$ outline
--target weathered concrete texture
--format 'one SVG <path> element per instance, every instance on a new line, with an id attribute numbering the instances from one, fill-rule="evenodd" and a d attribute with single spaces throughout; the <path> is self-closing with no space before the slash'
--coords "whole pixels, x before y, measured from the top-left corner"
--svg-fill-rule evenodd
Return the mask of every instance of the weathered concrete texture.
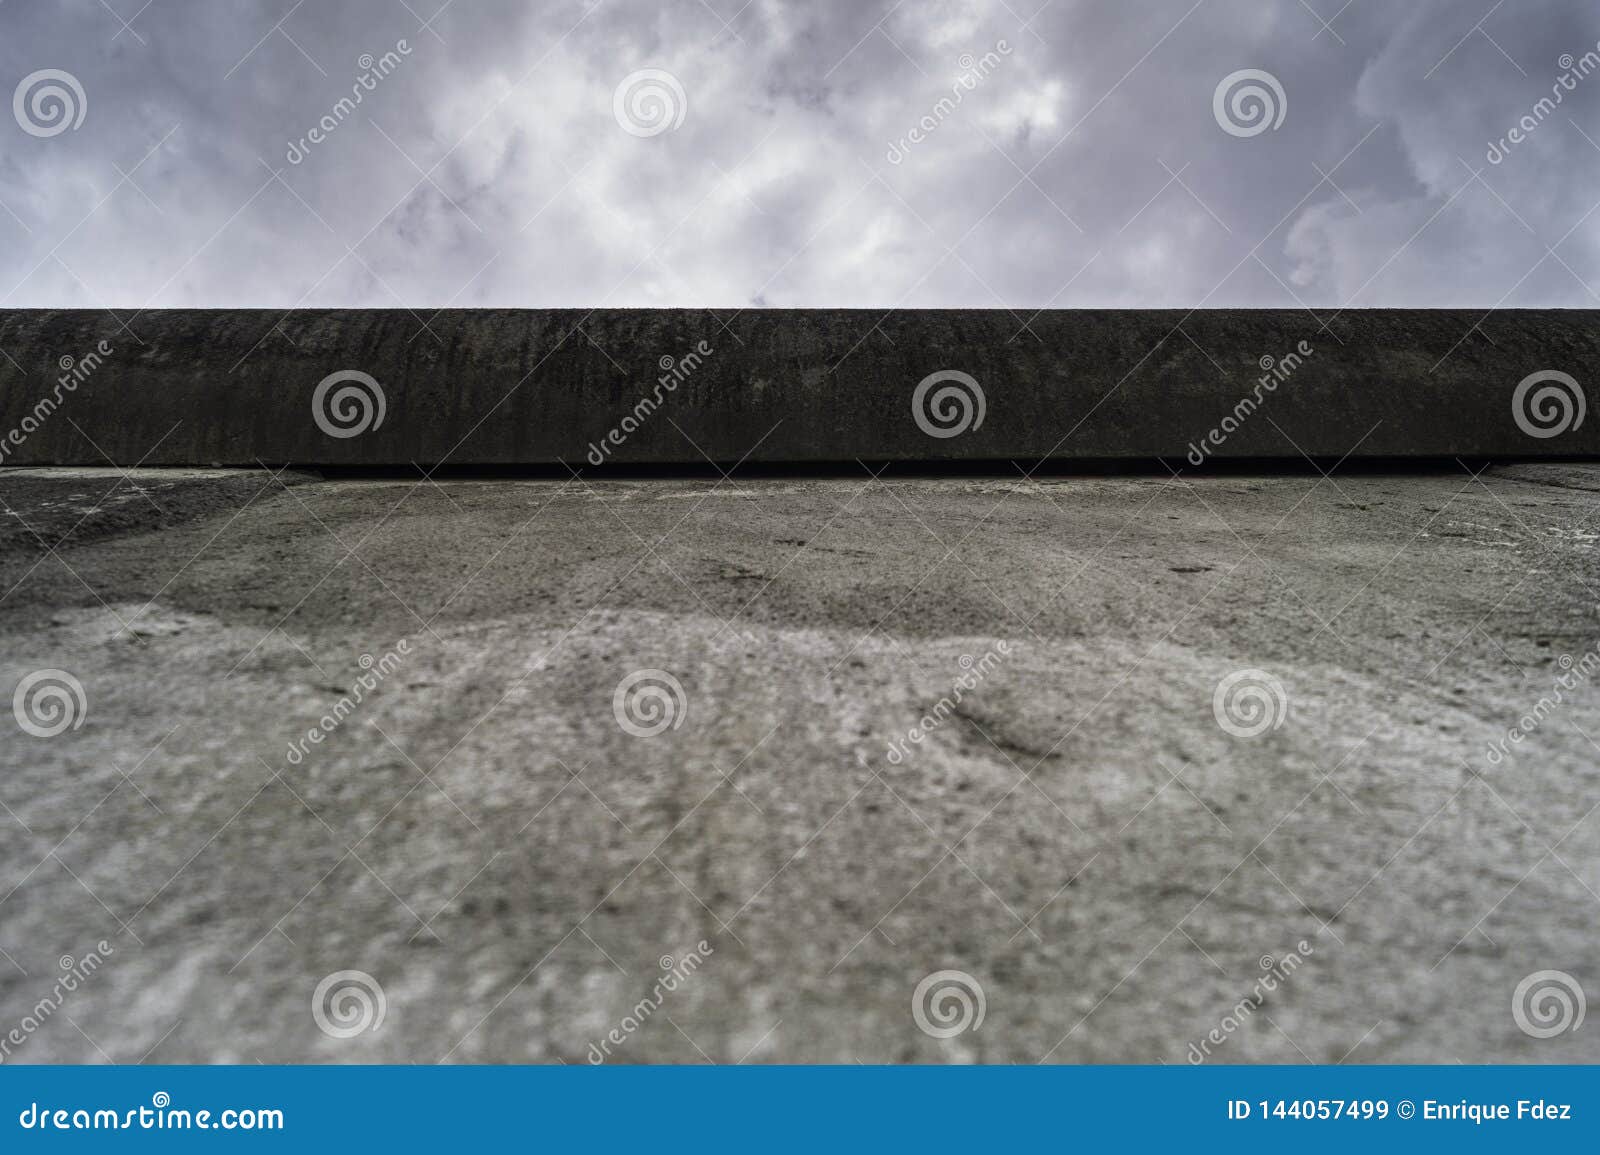
<path id="1" fill-rule="evenodd" d="M 124 533 L 140 533 L 237 510 L 254 498 L 275 491 L 278 481 L 286 488 L 320 478 L 319 474 L 287 469 L 276 474 L 224 469 L 179 469 L 143 470 L 126 479 L 114 468 L 67 470 L 17 468 L 5 471 L 0 489 L 0 550 L 7 554 L 37 553 Z"/>
<path id="2" fill-rule="evenodd" d="M 0 786 L 0 1028 L 28 1017 L 61 969 L 105 940 L 115 951 L 10 1061 L 580 1061 L 650 993 L 662 959 L 709 944 L 702 968 L 613 1052 L 620 1061 L 1181 1061 L 1304 939 L 1303 965 L 1214 1050 L 1219 1061 L 1600 1061 L 1600 1031 L 1533 1039 L 1513 1021 L 1512 991 L 1532 971 L 1565 970 L 1599 995 L 1600 687 L 1584 683 L 1544 710 L 1564 654 L 1581 660 L 1600 636 L 1599 489 L 1570 468 L 1554 474 L 1293 477 L 739 481 L 347 481 L 278 486 L 204 519 L 0 557 L 0 691 L 41 667 L 71 671 L 86 691 L 84 725 L 49 739 L 8 730 Z M 310 1010 L 317 981 L 348 968 L 369 972 L 387 995 L 382 1027 L 343 1041 L 320 1032 Z M 911 1004 L 919 979 L 942 968 L 968 972 L 986 995 L 982 1027 L 941 1042 L 917 1029 Z M 1282 725 L 1251 739 L 1224 733 L 1212 713 L 1218 681 L 1249 667 L 1279 680 L 1289 702 Z M 617 683 L 638 669 L 670 671 L 685 693 L 681 725 L 651 738 L 625 734 L 612 712 Z M 297 765 L 285 753 L 402 637 L 412 652 Z M 1002 640 L 1012 649 L 898 765 L 885 753 Z M 11 513 L 36 518 L 55 498 L 0 474 Z M 1530 735 L 1496 765 L 1485 748 L 1538 710 Z M 67 493 L 128 484 L 107 471 L 62 478 Z"/>
<path id="3" fill-rule="evenodd" d="M 1564 415 L 1552 395 L 1534 429 L 1565 428 L 1557 437 L 1531 436 L 1512 417 L 1518 384 L 1550 369 L 1572 375 L 1580 391 L 1600 379 L 1600 332 L 1595 311 L 1351 311 L 1317 317 L 1309 311 L 1010 311 L 680 310 L 448 310 L 424 318 L 410 311 L 157 311 L 124 318 L 105 311 L 0 311 L 0 436 L 22 428 L 43 397 L 55 398 L 61 357 L 75 357 L 78 382 L 53 414 L 4 455 L 5 464 L 393 464 L 574 463 L 648 463 L 940 460 L 1183 458 L 1215 432 L 1212 457 L 1579 456 L 1600 453 L 1600 422 Z M 383 393 L 383 420 L 355 437 L 331 436 L 313 418 L 313 397 L 324 378 L 346 369 L 370 374 Z M 930 436 L 912 417 L 917 384 L 941 369 L 969 373 L 984 394 L 983 420 L 950 397 L 933 429 L 971 425 L 957 437 Z M 338 432 L 377 421 L 376 402 L 364 414 L 352 396 Z M 1258 389 L 1265 359 L 1294 369 L 1274 389 Z M 669 389 L 659 383 L 673 364 L 689 367 Z M 95 361 L 89 356 L 103 339 L 110 351 Z"/>

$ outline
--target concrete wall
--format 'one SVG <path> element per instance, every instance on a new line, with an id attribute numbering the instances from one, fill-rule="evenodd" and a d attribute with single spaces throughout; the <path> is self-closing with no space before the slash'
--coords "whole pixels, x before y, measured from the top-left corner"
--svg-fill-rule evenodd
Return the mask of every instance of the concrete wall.
<path id="1" fill-rule="evenodd" d="M 1578 418 L 1600 376 L 1600 312 L 1351 310 L 1322 325 L 1309 311 L 1052 311 L 654 310 L 449 310 L 431 315 L 403 310 L 170 310 L 118 316 L 103 310 L 0 311 L 0 464 L 393 464 L 685 463 L 794 461 L 1292 457 L 1395 456 L 1574 457 L 1600 453 L 1600 418 Z M 982 393 L 983 415 L 950 399 L 943 429 L 933 401 L 945 387 L 974 395 L 961 381 L 931 384 L 918 422 L 912 408 L 920 382 L 943 369 L 967 373 Z M 339 371 L 367 373 L 382 394 L 381 424 L 372 387 L 356 380 L 317 387 Z M 1282 372 L 1295 353 L 1303 362 L 1265 388 L 1266 357 Z M 689 369 L 671 389 L 659 384 L 667 360 Z M 1517 393 L 1529 376 L 1554 370 L 1570 377 L 1533 383 Z"/>

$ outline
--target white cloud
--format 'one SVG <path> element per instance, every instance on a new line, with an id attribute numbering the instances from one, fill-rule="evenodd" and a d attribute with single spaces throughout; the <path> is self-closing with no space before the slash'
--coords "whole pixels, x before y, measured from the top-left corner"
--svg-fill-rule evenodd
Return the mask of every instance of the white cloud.
<path id="1" fill-rule="evenodd" d="M 0 80 L 7 91 L 38 68 L 65 68 L 81 80 L 90 104 L 83 128 L 42 140 L 5 121 L 0 129 L 0 304 L 10 305 L 691 305 L 1297 305 L 1600 305 L 1600 214 L 1588 217 L 1600 156 L 1600 75 L 1587 82 L 1499 166 L 1483 154 L 1556 83 L 1560 53 L 1582 54 L 1600 38 L 1592 8 L 1575 0 L 1537 0 L 1492 14 L 1446 0 L 1400 5 L 1320 5 L 1331 32 L 1297 1 L 1210 0 L 1191 10 L 1159 0 L 941 3 L 827 5 L 727 0 L 477 3 L 385 0 L 293 7 L 289 0 L 153 4 L 125 32 L 97 1 L 0 6 Z M 1243 140 L 1220 131 L 1210 108 L 1216 82 L 1242 67 L 1273 71 L 1287 91 L 1288 113 L 1281 129 Z M 689 103 L 681 128 L 645 139 L 622 132 L 611 115 L 615 85 L 636 68 L 665 68 L 681 82 Z M 300 165 L 284 153 L 356 83 L 361 53 L 380 54 L 404 38 L 412 51 Z M 980 57 L 1004 38 L 1011 51 L 896 165 L 884 153 L 950 93 L 964 52 Z"/>

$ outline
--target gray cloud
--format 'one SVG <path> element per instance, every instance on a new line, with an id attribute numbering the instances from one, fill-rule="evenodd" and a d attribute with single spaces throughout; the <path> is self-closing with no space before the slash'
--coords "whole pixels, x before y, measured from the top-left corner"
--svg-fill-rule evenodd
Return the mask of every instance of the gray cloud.
<path id="1" fill-rule="evenodd" d="M 1600 19 L 1578 0 L 1418 0 L 1401 6 L 1372 0 L 1178 0 L 963 0 L 807 4 L 762 0 L 513 3 L 369 0 L 331 5 L 274 0 L 80 0 L 44 5 L 0 0 L 0 81 L 7 93 L 41 68 L 72 73 L 88 97 L 82 126 L 43 138 L 0 120 L 0 303 L 7 305 L 238 306 L 548 305 L 1145 306 L 1600 305 L 1600 72 L 1562 89 L 1560 57 L 1596 51 Z M 1287 95 L 1283 125 L 1252 137 L 1229 135 L 1212 116 L 1217 82 L 1241 68 L 1271 72 Z M 687 98 L 681 126 L 651 137 L 625 133 L 612 113 L 617 84 L 641 68 L 670 72 Z M 389 74 L 361 88 L 362 56 L 393 52 Z M 1486 154 L 1526 117 L 1536 126 L 1491 164 Z M 326 139 L 294 149 L 327 116 Z"/>

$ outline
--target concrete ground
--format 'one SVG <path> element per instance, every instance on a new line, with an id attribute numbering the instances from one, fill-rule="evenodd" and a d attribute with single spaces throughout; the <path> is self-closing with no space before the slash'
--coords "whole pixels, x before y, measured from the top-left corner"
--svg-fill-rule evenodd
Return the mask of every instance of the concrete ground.
<path id="1" fill-rule="evenodd" d="M 1584 662 L 1600 639 L 1600 467 L 1528 466 L 1391 475 L 1057 477 L 617 480 L 345 478 L 212 471 L 3 471 L 0 486 L 0 692 L 48 669 L 66 697 L 15 703 L 0 757 L 0 1032 L 6 1062 L 751 1061 L 1187 1062 L 1202 1042 L 1218 1062 L 1600 1062 L 1600 1029 L 1538 1030 L 1560 1005 L 1515 992 L 1528 976 L 1551 970 L 1600 992 L 1600 697 Z M 938 971 L 957 971 L 970 1010 L 917 988 Z M 317 987 L 355 987 L 312 1010 Z"/>

